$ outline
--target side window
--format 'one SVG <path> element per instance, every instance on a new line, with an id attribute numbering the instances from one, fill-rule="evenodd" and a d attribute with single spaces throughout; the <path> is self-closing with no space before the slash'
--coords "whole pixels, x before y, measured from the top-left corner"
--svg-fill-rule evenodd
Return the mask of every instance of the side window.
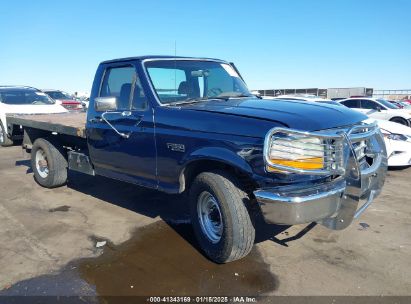
<path id="1" fill-rule="evenodd" d="M 361 100 L 361 108 L 366 109 L 378 110 L 379 106 L 378 104 L 372 101 L 368 100 Z"/>
<path id="2" fill-rule="evenodd" d="M 360 108 L 359 101 L 359 100 L 354 99 L 351 99 L 347 100 L 341 103 L 344 105 L 350 108 Z"/>
<path id="3" fill-rule="evenodd" d="M 131 109 L 131 105 L 133 97 L 132 90 L 133 86 L 136 82 L 136 75 L 135 68 L 131 66 L 127 66 L 125 67 L 120 67 L 108 68 L 105 72 L 104 78 L 100 90 L 99 97 L 107 97 L 112 96 L 118 98 L 118 110 L 123 111 Z"/>

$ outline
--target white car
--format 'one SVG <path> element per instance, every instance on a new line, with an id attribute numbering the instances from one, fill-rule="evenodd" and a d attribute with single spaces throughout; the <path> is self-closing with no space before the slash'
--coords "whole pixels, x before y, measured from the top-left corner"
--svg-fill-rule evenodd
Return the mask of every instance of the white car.
<path id="1" fill-rule="evenodd" d="M 388 167 L 394 167 L 401 166 L 399 167 L 407 166 L 411 166 L 411 128 L 405 126 L 397 123 L 384 120 L 376 120 L 378 125 L 383 133 L 387 151 L 388 161 Z"/>
<path id="2" fill-rule="evenodd" d="M 263 99 L 281 100 L 298 101 L 302 101 L 321 102 L 331 102 L 331 100 L 322 98 L 318 96 L 314 95 L 304 94 L 293 94 L 291 95 L 281 95 L 273 97 L 267 96 L 263 96 L 262 95 Z"/>
<path id="3" fill-rule="evenodd" d="M 13 140 L 20 138 L 22 134 L 21 130 L 8 130 L 7 126 L 6 117 L 7 114 L 37 114 L 60 113 L 68 112 L 65 108 L 60 105 L 56 104 L 54 100 L 39 90 L 31 87 L 21 86 L 0 86 L 0 145 L 5 146 L 9 146 L 13 144 Z"/>
<path id="4" fill-rule="evenodd" d="M 336 101 L 343 105 L 363 113 L 372 118 L 377 119 L 383 120 L 387 120 L 401 124 L 409 127 L 411 118 L 411 110 L 406 108 L 401 109 L 384 99 L 378 98 L 374 98 L 359 97 L 355 98 L 350 98 Z"/>

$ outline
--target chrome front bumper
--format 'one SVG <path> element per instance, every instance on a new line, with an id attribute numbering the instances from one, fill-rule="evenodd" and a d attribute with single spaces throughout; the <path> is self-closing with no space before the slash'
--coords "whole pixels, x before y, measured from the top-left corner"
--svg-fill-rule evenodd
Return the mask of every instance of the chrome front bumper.
<path id="1" fill-rule="evenodd" d="M 382 135 L 379 131 L 365 139 L 367 143 L 367 154 L 373 159 L 371 164 L 365 161 L 358 163 L 352 141 L 359 140 L 364 140 L 364 138 L 350 138 L 345 135 L 344 146 L 344 160 L 345 174 L 329 182 L 316 185 L 301 184 L 254 190 L 255 196 L 267 223 L 290 225 L 314 222 L 318 222 L 331 229 L 339 230 L 345 228 L 369 206 L 374 198 L 378 196 L 384 183 L 387 169 L 387 157 Z M 365 202 L 360 207 L 360 202 Z"/>

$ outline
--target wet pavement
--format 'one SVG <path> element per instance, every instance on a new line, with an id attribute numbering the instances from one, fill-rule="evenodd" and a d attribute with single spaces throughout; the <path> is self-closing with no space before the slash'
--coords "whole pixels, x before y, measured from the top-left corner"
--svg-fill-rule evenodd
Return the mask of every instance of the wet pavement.
<path id="1" fill-rule="evenodd" d="M 79 269 L 80 274 L 83 279 L 96 287 L 98 295 L 211 295 L 249 295 L 264 294 L 275 290 L 279 283 L 277 277 L 270 272 L 269 265 L 264 262 L 257 249 L 244 259 L 224 265 L 215 264 L 204 257 L 196 246 L 191 225 L 168 225 L 162 221 L 142 228 L 132 239 L 117 247 L 108 246 L 102 255 L 94 259 L 87 259 L 80 262 Z"/>
<path id="2" fill-rule="evenodd" d="M 116 246 L 109 242 L 100 250 L 98 257 L 82 259 L 72 262 L 57 274 L 40 276 L 35 278 L 20 282 L 0 292 L 0 296 L 8 295 L 13 296 L 23 295 L 28 296 L 68 296 L 72 295 L 87 296 L 145 296 L 160 295 L 169 296 L 180 295 L 195 296 L 209 295 L 234 296 L 239 295 L 248 296 L 262 295 L 275 290 L 279 284 L 278 278 L 272 273 L 256 248 L 244 259 L 223 265 L 215 264 L 204 257 L 197 246 L 190 224 L 170 224 L 160 221 L 141 228 L 135 232 L 131 239 L 120 245 Z"/>

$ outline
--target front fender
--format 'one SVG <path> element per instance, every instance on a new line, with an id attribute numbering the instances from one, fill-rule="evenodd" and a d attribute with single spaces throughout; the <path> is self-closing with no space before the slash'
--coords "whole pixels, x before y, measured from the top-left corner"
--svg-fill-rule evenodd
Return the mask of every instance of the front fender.
<path id="1" fill-rule="evenodd" d="M 205 162 L 210 161 L 227 165 L 240 171 L 250 176 L 253 176 L 253 171 L 250 165 L 245 158 L 241 154 L 245 152 L 242 150 L 236 153 L 236 152 L 225 148 L 217 147 L 203 147 L 188 154 L 186 158 L 184 158 L 181 165 L 182 169 L 180 173 L 180 191 L 184 190 L 185 184 L 184 175 L 187 169 L 188 168 L 195 163 L 203 161 Z"/>
<path id="2" fill-rule="evenodd" d="M 237 167 L 243 171 L 252 174 L 252 170 L 250 166 L 244 158 L 237 153 L 228 149 L 219 147 L 205 147 L 194 151 L 185 158 L 184 161 L 185 166 L 194 161 L 203 159 L 208 160 L 220 161 L 232 166 Z"/>
<path id="3" fill-rule="evenodd" d="M 402 118 L 406 120 L 410 120 L 411 118 L 411 114 L 408 114 L 408 113 L 404 111 L 405 112 L 401 111 L 402 112 L 398 111 L 399 112 L 394 111 L 389 113 L 389 120 L 390 120 L 397 117 Z"/>

